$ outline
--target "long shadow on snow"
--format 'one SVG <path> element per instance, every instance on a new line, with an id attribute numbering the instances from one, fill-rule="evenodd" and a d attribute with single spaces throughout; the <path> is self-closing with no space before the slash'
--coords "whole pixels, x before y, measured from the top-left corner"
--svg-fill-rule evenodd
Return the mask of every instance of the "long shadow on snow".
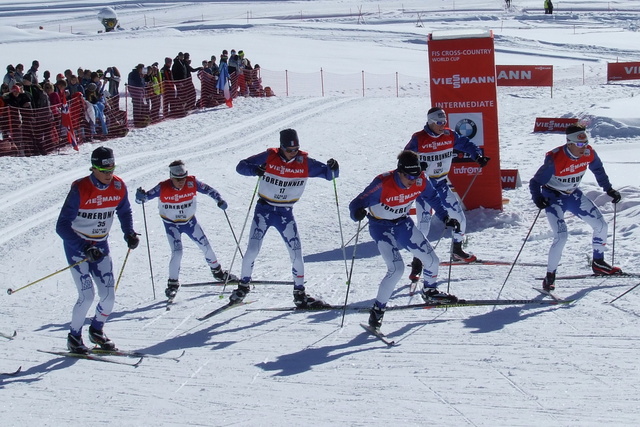
<path id="1" fill-rule="evenodd" d="M 466 328 L 472 328 L 476 329 L 471 333 L 488 333 L 497 331 L 503 329 L 506 325 L 514 323 L 557 309 L 570 309 L 571 305 L 534 306 L 528 306 L 520 305 L 493 310 L 479 315 L 469 317 L 463 321 Z"/>
<path id="2" fill-rule="evenodd" d="M 372 343 L 369 333 L 363 332 L 348 342 L 342 344 L 327 346 L 306 348 L 293 353 L 280 355 L 275 361 L 258 363 L 255 366 L 265 371 L 276 371 L 273 376 L 288 376 L 300 374 L 309 371 L 314 366 L 330 363 L 342 357 L 373 350 L 380 351 L 380 346 L 386 347 L 386 344 L 376 341 L 381 344 L 372 347 L 358 348 L 363 345 Z"/>
<path id="3" fill-rule="evenodd" d="M 19 374 L 9 377 L 0 377 L 0 390 L 4 388 L 4 384 L 15 383 L 25 383 L 27 384 L 34 383 L 43 379 L 43 375 L 56 370 L 59 370 L 68 368 L 81 360 L 82 359 L 51 355 L 51 359 L 41 364 L 33 366 L 26 370 L 22 370 Z M 29 376 L 35 376 L 31 378 L 24 378 Z"/>

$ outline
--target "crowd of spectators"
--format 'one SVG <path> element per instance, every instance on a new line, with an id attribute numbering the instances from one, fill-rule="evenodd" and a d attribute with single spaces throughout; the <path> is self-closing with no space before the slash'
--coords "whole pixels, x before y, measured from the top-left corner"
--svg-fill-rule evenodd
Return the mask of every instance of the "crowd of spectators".
<path id="1" fill-rule="evenodd" d="M 52 77 L 52 73 L 48 70 L 39 75 L 39 61 L 34 60 L 26 72 L 23 64 L 8 65 L 2 84 L 0 103 L 0 155 L 43 155 L 69 143 L 75 146 L 80 143 L 125 136 L 129 127 L 144 127 L 168 118 L 183 117 L 196 109 L 213 107 L 225 103 L 225 96 L 218 87 L 221 66 L 228 68 L 231 97 L 244 96 L 275 96 L 270 90 L 262 87 L 259 64 L 253 65 L 245 56 L 243 51 L 223 50 L 219 59 L 214 56 L 201 62 L 201 66 L 194 68 L 189 53 L 180 52 L 175 58 L 166 57 L 162 68 L 157 61 L 147 67 L 142 62 L 130 71 L 125 80 L 116 66 L 94 70 L 78 68 L 75 73 L 69 69 Z M 132 105 L 132 124 L 128 119 L 125 100 L 123 110 L 120 97 L 131 97 Z M 195 72 L 200 82 L 200 96 L 199 100 L 192 76 Z"/>

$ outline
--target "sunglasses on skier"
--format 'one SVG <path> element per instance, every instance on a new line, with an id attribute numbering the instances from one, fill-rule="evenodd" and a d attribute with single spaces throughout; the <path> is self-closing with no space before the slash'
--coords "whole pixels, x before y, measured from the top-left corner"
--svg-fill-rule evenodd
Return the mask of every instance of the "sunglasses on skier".
<path id="1" fill-rule="evenodd" d="M 114 173 L 116 167 L 114 164 L 114 166 L 106 168 L 95 166 L 93 166 L 95 169 L 103 173 Z"/>
<path id="2" fill-rule="evenodd" d="M 299 151 L 299 147 L 293 147 L 291 148 L 283 148 L 284 151 L 288 153 L 295 153 Z"/>
<path id="3" fill-rule="evenodd" d="M 580 148 L 585 147 L 587 146 L 589 142 L 588 141 L 586 142 L 571 142 L 575 145 Z"/>

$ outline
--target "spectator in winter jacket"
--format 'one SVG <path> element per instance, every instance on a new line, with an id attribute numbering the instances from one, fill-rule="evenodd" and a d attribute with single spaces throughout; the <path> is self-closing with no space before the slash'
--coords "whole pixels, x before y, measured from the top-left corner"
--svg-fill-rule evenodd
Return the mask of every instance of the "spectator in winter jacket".
<path id="1" fill-rule="evenodd" d="M 23 77 L 23 89 L 25 93 L 30 93 L 32 100 L 32 108 L 41 108 L 49 106 L 48 97 L 44 92 L 42 88 L 38 84 L 31 81 L 33 75 L 29 74 L 25 74 Z"/>
<path id="2" fill-rule="evenodd" d="M 146 127 L 149 123 L 149 107 L 145 99 L 145 83 L 144 79 L 145 75 L 144 70 L 144 64 L 140 63 L 128 74 L 128 90 L 131 95 L 133 106 L 133 112 L 134 126 L 139 127 Z"/>
<path id="3" fill-rule="evenodd" d="M 212 71 L 212 75 L 217 76 L 215 77 L 219 76 L 219 67 L 217 63 L 216 62 L 217 59 L 215 55 L 212 55 L 211 58 L 211 63 L 210 67 Z"/>
<path id="4" fill-rule="evenodd" d="M 186 65 L 184 61 L 184 54 L 180 51 L 177 56 L 174 58 L 173 63 L 171 69 L 173 80 L 177 81 L 186 79 L 188 77 Z"/>
<path id="5" fill-rule="evenodd" d="M 7 85 L 9 89 L 10 90 L 16 82 L 15 74 L 15 70 L 16 71 L 14 66 L 10 64 L 10 65 L 7 66 L 7 74 L 4 76 L 3 83 Z"/>
<path id="6" fill-rule="evenodd" d="M 80 93 L 83 98 L 84 96 L 84 87 L 80 84 L 77 76 L 75 75 L 71 75 L 69 82 L 70 83 L 67 87 L 69 92 L 70 98 L 71 96 L 72 98 L 75 93 Z"/>
<path id="7" fill-rule="evenodd" d="M 31 77 L 31 81 L 34 85 L 39 83 L 38 79 L 38 75 L 39 61 L 35 60 L 33 62 L 32 60 L 32 65 L 25 75 L 30 75 Z"/>
<path id="8" fill-rule="evenodd" d="M 106 91 L 105 93 L 107 106 L 112 110 L 116 111 L 119 110 L 119 85 L 121 80 L 121 76 L 119 71 L 117 67 L 113 66 L 107 68 L 104 75 L 104 80 L 106 87 Z"/>
<path id="9" fill-rule="evenodd" d="M 24 72 L 24 68 L 23 64 L 17 64 L 15 67 L 15 73 L 14 77 L 17 83 L 22 83 Z"/>
<path id="10" fill-rule="evenodd" d="M 43 89 L 44 91 L 47 95 L 49 99 L 49 103 L 51 106 L 55 106 L 61 104 L 61 100 L 60 95 L 56 92 L 54 91 L 54 87 L 52 83 L 50 82 L 45 82 L 43 85 Z"/>

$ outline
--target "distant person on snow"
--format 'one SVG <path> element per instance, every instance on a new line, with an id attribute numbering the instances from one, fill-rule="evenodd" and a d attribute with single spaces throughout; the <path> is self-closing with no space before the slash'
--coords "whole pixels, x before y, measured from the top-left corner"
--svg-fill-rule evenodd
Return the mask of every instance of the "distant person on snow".
<path id="1" fill-rule="evenodd" d="M 113 218 L 117 215 L 129 249 L 135 249 L 139 243 L 139 238 L 133 228 L 132 210 L 128 199 L 126 186 L 122 179 L 114 175 L 115 163 L 113 152 L 110 148 L 98 147 L 91 155 L 91 174 L 72 183 L 71 188 L 64 203 L 57 221 L 56 231 L 62 239 L 67 260 L 70 265 L 77 264 L 70 270 L 78 291 L 78 299 L 73 310 L 67 342 L 68 350 L 73 353 L 87 354 L 89 350 L 83 343 L 82 330 L 86 316 L 95 296 L 94 283 L 98 291 L 99 299 L 89 330 L 89 340 L 107 350 L 115 350 L 115 344 L 104 334 L 103 327 L 114 307 L 115 297 L 113 268 L 107 239 L 113 223 Z"/>
<path id="2" fill-rule="evenodd" d="M 179 159 L 169 164 L 169 179 L 161 182 L 153 188 L 147 192 L 143 188 L 138 188 L 136 194 L 136 203 L 141 204 L 155 198 L 159 198 L 159 213 L 164 225 L 167 237 L 171 250 L 171 258 L 169 264 L 169 277 L 165 294 L 170 300 L 175 297 L 180 286 L 179 277 L 181 263 L 183 252 L 183 246 L 181 237 L 183 233 L 196 243 L 203 253 L 214 278 L 221 281 L 226 281 L 228 276 L 230 281 L 238 281 L 238 278 L 222 270 L 216 255 L 196 218 L 197 193 L 205 194 L 213 198 L 220 209 L 224 210 L 229 206 L 214 188 L 196 179 L 194 175 L 189 175 L 184 163 Z"/>
<path id="3" fill-rule="evenodd" d="M 280 148 L 270 148 L 263 152 L 240 161 L 236 168 L 237 173 L 246 176 L 259 176 L 258 197 L 249 236 L 249 243 L 242 262 L 241 282 L 230 298 L 230 304 L 239 304 L 250 290 L 250 282 L 255 261 L 258 255 L 265 235 L 270 227 L 276 228 L 282 237 L 287 247 L 292 264 L 292 272 L 294 284 L 293 295 L 295 305 L 300 308 L 313 307 L 323 307 L 325 303 L 306 294 L 304 283 L 304 264 L 301 244 L 295 219 L 293 215 L 293 205 L 301 198 L 309 177 L 320 177 L 330 180 L 339 176 L 339 166 L 337 160 L 329 159 L 326 164 L 310 158 L 306 152 L 299 150 L 300 146 L 297 133 L 293 128 L 280 131 Z"/>
<path id="4" fill-rule="evenodd" d="M 414 133 L 405 148 L 418 154 L 421 165 L 425 170 L 426 175 L 439 196 L 443 206 L 447 211 L 449 216 L 456 219 L 461 225 L 453 231 L 453 250 L 452 255 L 455 260 L 469 263 L 477 260 L 476 256 L 465 252 L 462 248 L 466 227 L 466 218 L 462 208 L 462 202 L 448 180 L 448 176 L 454 155 L 454 149 L 468 154 L 482 168 L 489 162 L 490 158 L 484 156 L 481 149 L 468 138 L 447 127 L 447 114 L 441 107 L 433 107 L 428 111 L 427 122 L 422 130 Z M 431 206 L 425 198 L 420 196 L 416 201 L 416 210 L 418 222 L 418 227 L 426 237 L 429 231 L 431 219 Z M 413 283 L 418 281 L 423 268 L 418 258 L 413 258 L 410 279 Z"/>
<path id="5" fill-rule="evenodd" d="M 370 311 L 369 324 L 374 329 L 380 328 L 386 305 L 396 285 L 404 273 L 404 264 L 399 249 L 408 249 L 424 266 L 424 285 L 421 295 L 425 303 L 449 303 L 458 301 L 455 296 L 437 290 L 437 279 L 439 267 L 439 260 L 433 248 L 408 214 L 414 200 L 421 196 L 432 205 L 437 215 L 448 227 L 459 228 L 460 224 L 457 220 L 449 217 L 431 183 L 423 173 L 418 157 L 415 152 L 405 150 L 398 155 L 397 169 L 379 175 L 349 204 L 351 218 L 355 221 L 361 222 L 365 217 L 369 217 L 369 232 L 387 266 L 387 272 L 379 285 L 377 297 Z"/>
<path id="6" fill-rule="evenodd" d="M 545 0 L 544 3 L 545 14 L 552 14 L 553 12 L 553 4 L 551 0 Z"/>
<path id="7" fill-rule="evenodd" d="M 604 260 L 604 256 L 608 227 L 600 211 L 590 199 L 584 195 L 578 187 L 587 169 L 592 170 L 597 182 L 612 199 L 613 204 L 620 202 L 621 196 L 617 190 L 613 189 L 602 163 L 595 151 L 589 144 L 588 137 L 584 127 L 571 124 L 566 130 L 566 144 L 546 153 L 544 164 L 540 167 L 530 182 L 529 186 L 533 201 L 538 208 L 545 210 L 554 238 L 548 256 L 547 274 L 543 282 L 543 290 L 553 291 L 556 273 L 568 235 L 567 227 L 564 218 L 567 211 L 572 213 L 592 227 L 593 231 L 592 243 L 593 253 L 592 270 L 597 275 L 610 275 L 623 273 L 620 268 L 611 266 Z"/>

